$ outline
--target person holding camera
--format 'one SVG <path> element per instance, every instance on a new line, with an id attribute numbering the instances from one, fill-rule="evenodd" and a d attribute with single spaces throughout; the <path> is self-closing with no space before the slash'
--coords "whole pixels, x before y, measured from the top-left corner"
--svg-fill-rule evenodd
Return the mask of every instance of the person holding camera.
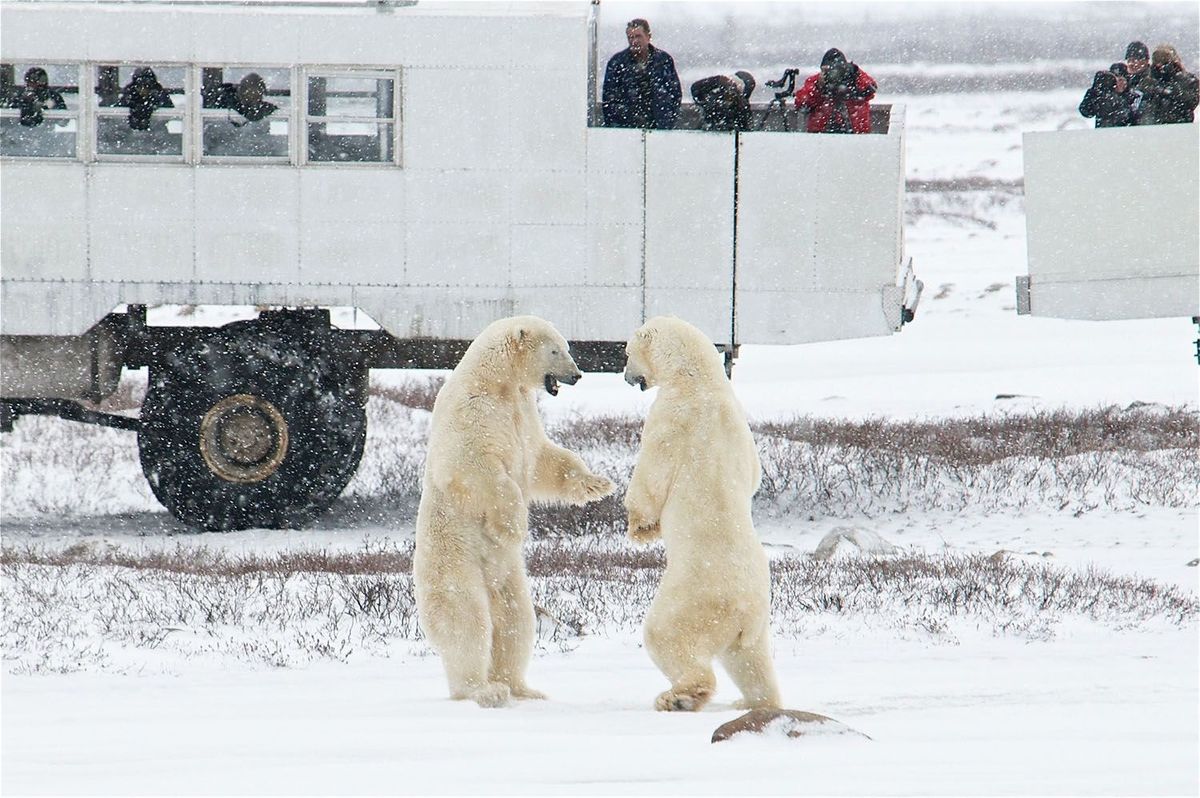
<path id="1" fill-rule="evenodd" d="M 755 79 L 747 71 L 737 71 L 732 76 L 716 75 L 704 78 L 693 83 L 690 88 L 694 102 L 701 110 L 703 118 L 702 129 L 720 131 L 748 130 L 750 124 L 751 112 L 750 97 L 756 85 Z"/>
<path id="2" fill-rule="evenodd" d="M 1134 123 L 1133 109 L 1128 99 L 1121 91 L 1124 78 L 1111 71 L 1097 71 L 1094 76 L 1093 84 L 1086 92 L 1079 106 L 1079 113 L 1086 118 L 1094 118 L 1096 128 L 1129 126 Z"/>
<path id="3" fill-rule="evenodd" d="M 808 110 L 807 130 L 811 133 L 870 133 L 869 101 L 876 95 L 877 83 L 855 63 L 849 62 L 840 50 L 831 47 L 823 56 L 819 73 L 809 77 L 795 96 L 795 107 Z"/>
<path id="4" fill-rule="evenodd" d="M 1170 44 L 1160 44 L 1153 52 L 1151 66 L 1146 76 L 1138 85 L 1143 97 L 1138 112 L 1137 125 L 1192 123 L 1200 96 L 1197 77 L 1184 69 L 1177 51 Z"/>
<path id="5" fill-rule="evenodd" d="M 43 123 L 43 111 L 64 110 L 67 106 L 62 94 L 49 85 L 48 73 L 44 68 L 36 66 L 28 69 L 24 75 L 25 85 L 24 90 L 19 90 L 10 102 L 10 107 L 20 108 L 19 124 L 26 127 L 37 127 Z"/>

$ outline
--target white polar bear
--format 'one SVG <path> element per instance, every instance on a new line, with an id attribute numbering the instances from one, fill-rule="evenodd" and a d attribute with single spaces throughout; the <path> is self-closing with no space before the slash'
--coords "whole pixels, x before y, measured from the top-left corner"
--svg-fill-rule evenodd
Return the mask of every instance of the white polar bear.
<path id="1" fill-rule="evenodd" d="M 545 698 L 524 682 L 535 636 L 535 613 L 526 575 L 523 548 L 528 529 L 528 508 L 531 501 L 585 503 L 607 496 L 615 487 L 609 479 L 592 474 L 578 456 L 550 442 L 545 436 L 536 405 L 536 392 L 542 389 L 557 395 L 559 381 L 574 385 L 582 376 L 562 335 L 548 322 L 530 315 L 495 321 L 476 338 L 439 392 L 434 405 L 416 529 L 414 579 L 419 621 L 426 636 L 442 658 L 453 699 L 472 699 L 486 707 L 504 706 L 510 697 Z"/>
<path id="2" fill-rule="evenodd" d="M 712 661 L 718 658 L 744 696 L 738 705 L 747 709 L 780 707 L 780 697 L 770 651 L 770 578 L 767 558 L 753 527 L 750 501 L 760 484 L 761 468 L 753 437 L 724 370 L 722 356 L 702 331 L 675 317 L 657 317 L 637 329 L 628 343 L 625 379 L 645 390 L 658 385 L 660 391 L 644 423 L 640 454 L 625 497 L 630 538 L 644 544 L 662 536 L 668 565 L 647 615 L 643 637 L 650 656 L 672 685 L 656 698 L 657 710 L 699 710 L 716 689 Z"/>

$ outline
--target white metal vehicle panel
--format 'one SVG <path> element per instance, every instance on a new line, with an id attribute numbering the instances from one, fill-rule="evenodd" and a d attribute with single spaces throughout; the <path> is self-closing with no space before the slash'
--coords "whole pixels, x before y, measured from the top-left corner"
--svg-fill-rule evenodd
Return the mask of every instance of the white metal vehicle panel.
<path id="1" fill-rule="evenodd" d="M 85 280 L 89 277 L 87 267 L 87 212 L 85 187 L 81 176 L 85 168 L 82 164 L 70 162 L 49 164 L 5 163 L 0 176 L 0 217 L 4 221 L 5 234 L 0 237 L 0 266 L 6 279 Z M 19 236 L 10 232 L 20 230 Z"/>
<path id="2" fill-rule="evenodd" d="M 513 285 L 532 288 L 540 286 L 566 287 L 579 285 L 582 281 L 584 268 L 587 260 L 586 253 L 587 239 L 584 225 L 513 225 L 511 233 L 511 268 Z"/>
<path id="3" fill-rule="evenodd" d="M 884 307 L 902 293 L 897 286 L 903 252 L 903 135 L 903 107 L 893 105 L 891 131 L 886 135 L 854 136 L 807 136 L 784 133 L 759 133 L 742 136 L 739 154 L 736 302 L 738 342 L 752 344 L 782 344 L 889 334 L 899 327 L 898 317 Z"/>
<path id="4" fill-rule="evenodd" d="M 297 235 L 299 229 L 299 179 L 297 169 L 265 168 L 257 170 L 254 180 L 242 180 L 235 191 L 231 191 L 227 168 L 214 167 L 194 169 L 195 193 L 192 224 L 195 237 L 195 272 L 207 281 L 226 282 L 252 281 L 267 283 L 297 282 L 303 280 L 315 281 L 312 275 L 301 273 L 301 261 Z"/>
<path id="5" fill-rule="evenodd" d="M 712 135 L 696 131 L 647 131 L 645 136 L 646 160 L 645 284 L 647 317 L 671 313 L 685 317 L 717 343 L 731 343 L 732 323 L 731 289 L 732 283 L 733 235 L 734 136 Z"/>
<path id="6" fill-rule="evenodd" d="M 283 170 L 298 174 L 300 193 L 298 232 L 301 272 L 303 281 L 320 284 L 389 284 L 405 282 L 406 219 L 413 210 L 408 198 L 412 192 L 404 172 L 396 170 L 288 169 Z"/>
<path id="7" fill-rule="evenodd" d="M 1200 315 L 1200 141 L 1197 124 L 1024 133 L 1024 157 L 1030 308 L 1032 315 L 1087 319 L 1117 319 Z"/>
<path id="8" fill-rule="evenodd" d="M 88 185 L 91 279 L 97 281 L 180 281 L 195 279 L 196 233 L 194 223 L 194 170 L 170 165 L 94 164 Z"/>
<path id="9" fill-rule="evenodd" d="M 511 73 L 476 69 L 435 69 L 405 69 L 404 87 L 405 105 L 404 167 L 414 169 L 509 169 L 513 164 L 509 112 L 506 102 L 512 80 Z"/>

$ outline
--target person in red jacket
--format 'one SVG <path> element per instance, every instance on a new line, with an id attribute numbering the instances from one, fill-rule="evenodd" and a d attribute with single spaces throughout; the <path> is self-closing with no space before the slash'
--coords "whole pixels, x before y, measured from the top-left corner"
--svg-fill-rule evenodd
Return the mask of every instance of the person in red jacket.
<path id="1" fill-rule="evenodd" d="M 794 97 L 797 110 L 804 109 L 808 111 L 807 131 L 811 133 L 870 133 L 869 101 L 876 95 L 877 83 L 855 64 L 848 61 L 840 50 L 832 48 L 823 55 L 820 72 L 809 77 Z"/>

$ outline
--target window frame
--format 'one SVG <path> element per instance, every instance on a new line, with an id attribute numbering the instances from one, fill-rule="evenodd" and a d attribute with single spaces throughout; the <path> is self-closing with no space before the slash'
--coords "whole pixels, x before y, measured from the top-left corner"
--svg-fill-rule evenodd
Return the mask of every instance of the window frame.
<path id="1" fill-rule="evenodd" d="M 260 63 L 204 62 L 191 65 L 195 72 L 195 83 L 197 87 L 196 113 L 194 123 L 195 163 L 231 165 L 298 165 L 296 126 L 297 122 L 297 69 L 295 65 Z M 229 109 L 219 108 L 204 108 L 201 94 L 203 87 L 203 73 L 204 69 L 221 69 L 223 73 L 228 70 L 288 70 L 289 107 L 286 113 L 278 115 L 278 119 L 286 119 L 288 126 L 288 141 L 287 154 L 283 156 L 235 155 L 209 155 L 204 152 L 204 120 L 219 117 L 223 112 L 228 113 Z"/>
<path id="2" fill-rule="evenodd" d="M 75 67 L 76 110 L 72 111 L 69 107 L 65 110 L 43 111 L 43 124 L 62 120 L 75 121 L 75 155 L 2 154 L 4 159 L 25 160 L 44 162 L 61 163 L 84 160 L 90 120 L 84 111 L 88 107 L 89 95 L 87 90 L 86 69 L 88 62 L 56 59 L 46 59 L 39 61 L 22 61 L 15 59 L 2 62 L 7 65 L 13 65 L 15 74 L 16 66 L 65 67 Z M 9 119 L 20 119 L 20 109 L 2 105 L 0 109 L 0 118 Z M 24 76 L 14 74 L 13 89 L 24 88 Z"/>
<path id="3" fill-rule="evenodd" d="M 300 112 L 299 141 L 300 161 L 301 165 L 318 167 L 339 166 L 357 168 L 368 166 L 394 166 L 402 169 L 401 127 L 403 95 L 401 78 L 402 69 L 398 67 L 388 68 L 363 66 L 327 65 L 304 65 L 297 69 L 302 95 L 302 105 L 297 107 Z M 309 92 L 310 78 L 332 78 L 383 79 L 392 80 L 392 115 L 388 117 L 362 117 L 347 115 L 310 115 L 309 110 Z M 364 124 L 390 124 L 392 156 L 389 160 L 357 161 L 312 160 L 309 156 L 309 124 L 329 121 Z"/>
<path id="4" fill-rule="evenodd" d="M 400 66 L 380 66 L 333 64 L 300 64 L 197 61 L 88 59 L 84 60 L 44 59 L 28 64 L 75 67 L 78 99 L 76 111 L 46 111 L 46 119 L 68 119 L 76 122 L 75 156 L 58 156 L 3 154 L 3 159 L 92 163 L 127 163 L 198 166 L 202 164 L 262 166 L 372 168 L 403 168 L 404 68 Z M 266 156 L 204 155 L 203 150 L 203 123 L 219 109 L 204 109 L 201 95 L 203 70 L 208 68 L 289 70 L 290 105 L 285 116 L 289 126 L 288 157 Z M 121 153 L 100 153 L 100 119 L 126 116 L 129 109 L 119 106 L 100 106 L 96 86 L 102 66 L 125 68 L 151 67 L 156 70 L 182 68 L 184 72 L 183 105 L 159 110 L 169 120 L 180 120 L 182 124 L 181 154 Z M 362 117 L 344 114 L 319 116 L 309 114 L 309 79 L 314 77 L 388 80 L 392 81 L 392 107 L 390 117 Z M 309 123 L 332 122 L 390 125 L 391 159 L 366 161 L 312 160 L 309 156 Z M 1 108 L 4 117 L 19 117 L 19 109 Z M 27 63 L 14 60 L 3 63 Z"/>
<path id="5" fill-rule="evenodd" d="M 194 108 L 193 98 L 198 98 L 198 88 L 195 84 L 192 64 L 167 61 L 89 61 L 87 86 L 89 93 L 89 111 L 87 115 L 91 121 L 90 150 L 90 161 L 101 163 L 193 164 L 190 145 L 194 138 L 190 121 Z M 166 120 L 178 119 L 181 124 L 181 145 L 179 154 L 123 153 L 101 153 L 99 139 L 101 118 L 119 118 L 128 116 L 128 108 L 121 106 L 99 106 L 95 90 L 95 83 L 98 79 L 98 69 L 103 66 L 127 67 L 134 69 L 148 67 L 157 70 L 182 68 L 184 77 L 183 96 L 187 102 L 183 109 L 176 107 L 156 109 L 154 113 L 162 113 Z"/>

